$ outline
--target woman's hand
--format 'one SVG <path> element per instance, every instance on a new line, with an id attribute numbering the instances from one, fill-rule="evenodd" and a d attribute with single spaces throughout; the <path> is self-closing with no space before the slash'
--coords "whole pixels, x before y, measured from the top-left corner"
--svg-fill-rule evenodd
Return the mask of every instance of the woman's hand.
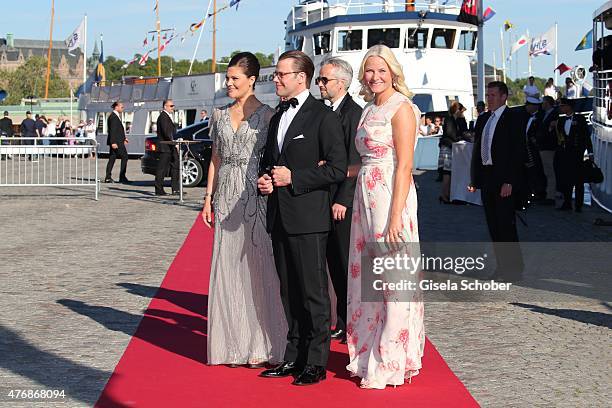
<path id="1" fill-rule="evenodd" d="M 202 212 L 202 218 L 204 222 L 207 227 L 211 228 L 213 223 L 212 214 L 212 208 L 211 201 L 210 197 L 206 197 Z"/>
<path id="2" fill-rule="evenodd" d="M 404 228 L 403 223 L 401 217 L 393 217 L 392 215 L 388 228 L 387 233 L 385 237 L 385 242 L 389 243 L 391 248 L 395 250 L 399 249 L 398 243 L 406 242 L 406 238 L 403 232 Z"/>

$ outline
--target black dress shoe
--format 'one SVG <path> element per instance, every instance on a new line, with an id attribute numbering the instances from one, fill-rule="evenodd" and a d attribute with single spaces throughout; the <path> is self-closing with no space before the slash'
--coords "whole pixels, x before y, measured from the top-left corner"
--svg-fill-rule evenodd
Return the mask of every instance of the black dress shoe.
<path id="1" fill-rule="evenodd" d="M 277 378 L 286 377 L 292 375 L 300 373 L 300 369 L 295 362 L 286 361 L 271 369 L 267 369 L 260 373 L 260 377 Z"/>
<path id="2" fill-rule="evenodd" d="M 111 178 L 105 178 L 104 183 L 116 183 L 114 182 L 116 181 Z"/>
<path id="3" fill-rule="evenodd" d="M 345 330 L 341 329 L 336 329 L 331 332 L 331 339 L 342 339 L 343 336 L 345 336 Z"/>
<path id="4" fill-rule="evenodd" d="M 164 191 L 160 191 L 162 192 L 155 192 L 155 195 L 158 196 L 165 196 L 168 194 Z"/>
<path id="5" fill-rule="evenodd" d="M 125 184 L 131 184 L 131 181 L 129 179 L 125 178 L 120 178 L 119 182 Z"/>
<path id="6" fill-rule="evenodd" d="M 317 384 L 318 383 L 326 378 L 326 371 L 324 367 L 317 366 L 311 365 L 306 365 L 304 369 L 300 375 L 294 380 L 292 384 L 302 386 Z"/>

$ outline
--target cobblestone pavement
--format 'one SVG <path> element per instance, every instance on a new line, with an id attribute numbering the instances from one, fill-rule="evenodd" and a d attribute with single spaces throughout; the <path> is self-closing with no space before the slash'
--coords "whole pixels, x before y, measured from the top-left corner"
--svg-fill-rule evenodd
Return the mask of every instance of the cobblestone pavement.
<path id="1" fill-rule="evenodd" d="M 152 178 L 141 174 L 138 161 L 130 160 L 128 177 L 134 181 L 133 185 L 103 184 L 99 202 L 93 201 L 90 189 L 67 188 L 39 189 L 0 189 L 0 251 L 6 260 L 0 269 L 0 387 L 4 396 L 11 389 L 64 389 L 67 397 L 64 401 L 26 402 L 19 403 L 0 396 L 0 406 L 91 406 L 96 400 L 133 334 L 145 309 L 184 239 L 200 208 L 201 188 L 188 190 L 185 205 L 178 205 L 176 198 L 161 199 L 154 196 Z M 611 336 L 612 320 L 610 304 L 576 289 L 593 284 L 597 276 L 587 275 L 579 278 L 563 275 L 555 302 L 537 302 L 541 288 L 530 284 L 523 286 L 524 301 L 479 303 L 440 302 L 426 304 L 426 329 L 429 336 L 454 371 L 482 406 L 568 406 L 608 406 L 610 400 Z M 439 205 L 436 200 L 439 186 L 430 172 L 419 176 L 420 232 L 422 241 L 478 241 L 488 239 L 480 207 Z M 525 214 L 530 228 L 521 227 L 520 234 L 523 241 L 612 242 L 610 227 L 593 227 L 594 217 L 612 218 L 597 209 L 587 209 L 581 214 L 553 212 L 551 208 L 537 207 Z"/>

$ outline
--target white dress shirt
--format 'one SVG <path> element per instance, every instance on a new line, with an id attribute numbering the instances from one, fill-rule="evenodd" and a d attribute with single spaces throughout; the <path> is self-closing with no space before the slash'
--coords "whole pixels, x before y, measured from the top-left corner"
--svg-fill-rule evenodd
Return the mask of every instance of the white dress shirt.
<path id="1" fill-rule="evenodd" d="M 291 123 L 309 96 L 311 94 L 307 88 L 295 97 L 298 101 L 298 105 L 296 107 L 290 106 L 288 110 L 283 113 L 280 120 L 277 133 L 277 140 L 279 151 L 281 151 L 283 144 L 285 135 Z"/>
<path id="2" fill-rule="evenodd" d="M 540 92 L 536 85 L 530 85 L 528 84 L 524 86 L 523 90 L 526 96 L 530 96 L 536 98 L 538 98 L 540 94 Z"/>
<path id="3" fill-rule="evenodd" d="M 483 165 L 493 165 L 491 154 L 491 149 L 493 138 L 498 121 L 501 116 L 506 109 L 506 105 L 504 104 L 492 113 L 495 113 L 488 120 L 485 126 L 485 130 L 487 129 L 487 125 L 489 125 L 489 121 L 492 121 L 488 130 L 490 132 L 487 136 L 488 146 L 487 145 L 488 156 L 488 160 L 485 162 L 483 162 Z"/>

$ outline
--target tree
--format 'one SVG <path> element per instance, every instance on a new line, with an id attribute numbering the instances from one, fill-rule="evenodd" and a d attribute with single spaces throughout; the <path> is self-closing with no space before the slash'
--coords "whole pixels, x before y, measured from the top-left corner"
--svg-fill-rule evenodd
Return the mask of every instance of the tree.
<path id="1" fill-rule="evenodd" d="M 2 103 L 10 106 L 20 104 L 21 100 L 32 95 L 40 98 L 44 97 L 46 77 L 47 62 L 45 58 L 41 57 L 31 57 L 21 66 L 13 72 L 3 71 L 0 72 L 0 83 L 7 90 L 8 96 Z M 70 96 L 70 88 L 68 83 L 64 80 L 52 69 L 49 84 L 49 98 L 66 97 Z"/>

